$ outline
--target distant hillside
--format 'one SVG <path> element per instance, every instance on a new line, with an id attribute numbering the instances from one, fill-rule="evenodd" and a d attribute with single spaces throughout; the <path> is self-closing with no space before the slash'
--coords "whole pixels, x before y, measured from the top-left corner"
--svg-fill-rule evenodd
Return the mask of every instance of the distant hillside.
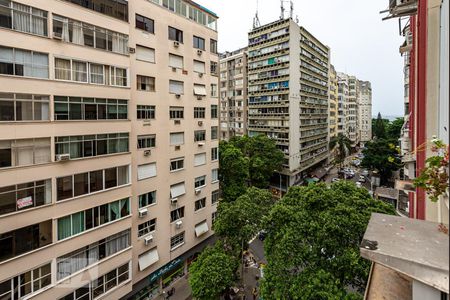
<path id="1" fill-rule="evenodd" d="M 404 116 L 394 116 L 386 115 L 382 115 L 383 120 L 384 119 L 389 119 L 387 120 L 392 121 L 396 119 L 397 118 L 401 118 Z M 373 116 L 371 117 L 375 119 L 377 118 L 377 115 L 375 115 Z"/>

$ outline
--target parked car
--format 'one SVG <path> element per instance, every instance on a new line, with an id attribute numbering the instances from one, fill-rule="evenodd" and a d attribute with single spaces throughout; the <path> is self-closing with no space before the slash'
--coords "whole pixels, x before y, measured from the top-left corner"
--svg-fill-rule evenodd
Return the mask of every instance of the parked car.
<path id="1" fill-rule="evenodd" d="M 356 182 L 356 186 L 360 188 L 362 187 L 362 186 L 361 182 Z"/>
<path id="2" fill-rule="evenodd" d="M 360 174 L 358 181 L 358 182 L 363 183 L 367 182 L 366 181 L 366 180 L 365 176 L 361 175 Z"/>
<path id="3" fill-rule="evenodd" d="M 369 171 L 365 169 L 364 169 L 361 174 L 365 176 L 368 176 L 369 175 Z"/>
<path id="4" fill-rule="evenodd" d="M 337 182 L 341 180 L 338 178 L 332 178 L 331 182 L 334 182 L 332 183 Z"/>

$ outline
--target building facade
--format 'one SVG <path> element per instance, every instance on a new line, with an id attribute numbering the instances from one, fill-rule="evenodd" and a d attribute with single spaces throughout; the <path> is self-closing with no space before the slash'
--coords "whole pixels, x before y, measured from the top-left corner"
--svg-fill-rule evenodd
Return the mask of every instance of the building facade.
<path id="1" fill-rule="evenodd" d="M 304 28 L 300 26 L 291 19 L 282 19 L 253 29 L 249 34 L 248 59 L 248 132 L 249 136 L 264 134 L 274 139 L 278 147 L 285 155 L 284 170 L 274 178 L 273 187 L 277 189 L 287 190 L 289 186 L 299 183 L 307 174 L 309 169 L 328 159 L 328 95 L 329 49 L 319 41 Z"/>
<path id="2" fill-rule="evenodd" d="M 349 138 L 351 142 L 351 147 L 356 147 L 359 143 L 360 138 L 359 133 L 358 107 L 359 88 L 357 77 L 349 75 L 348 78 L 348 91 L 346 115 L 346 131 Z"/>
<path id="3" fill-rule="evenodd" d="M 93 0 L 80 2 L 74 0 L 56 1 L 19 0 L 0 2 L 0 202 L 0 298 L 15 299 L 30 297 L 37 299 L 151 298 L 184 273 L 197 248 L 208 242 L 218 196 L 218 67 L 216 15 L 191 1 Z"/>
<path id="4" fill-rule="evenodd" d="M 359 134 L 360 142 L 360 146 L 364 148 L 364 144 L 372 140 L 372 92 L 371 83 L 368 81 L 364 81 L 358 80 L 357 82 L 359 91 L 357 100 L 358 116 Z"/>
<path id="5" fill-rule="evenodd" d="M 337 72 L 338 84 L 338 115 L 337 122 L 338 126 L 337 130 L 338 134 L 342 134 L 347 136 L 347 113 L 348 115 L 347 108 L 347 100 L 349 96 L 348 85 L 348 77 L 345 73 Z"/>
<path id="6" fill-rule="evenodd" d="M 330 79 L 329 88 L 329 133 L 330 139 L 337 136 L 338 132 L 338 95 L 339 97 L 338 90 L 338 80 L 337 73 L 333 65 L 330 65 L 329 74 L 329 81 Z"/>
<path id="7" fill-rule="evenodd" d="M 238 50 L 224 53 L 220 55 L 220 139 L 227 140 L 231 137 L 236 136 L 242 136 L 247 134 L 247 52 L 247 48 L 243 48 Z"/>

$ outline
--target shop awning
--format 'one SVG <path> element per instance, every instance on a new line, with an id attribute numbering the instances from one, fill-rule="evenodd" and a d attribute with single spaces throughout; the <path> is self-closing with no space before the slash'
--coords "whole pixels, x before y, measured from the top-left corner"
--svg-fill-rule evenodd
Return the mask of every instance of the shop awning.
<path id="1" fill-rule="evenodd" d="M 145 269 L 155 263 L 159 260 L 159 256 L 156 248 L 153 249 L 139 256 L 138 260 L 139 270 L 141 271 Z"/>
<path id="2" fill-rule="evenodd" d="M 195 226 L 195 231 L 196 237 L 198 237 L 209 231 L 209 229 L 206 221 L 203 222 Z"/>
<path id="3" fill-rule="evenodd" d="M 306 183 L 310 184 L 311 183 L 315 183 L 319 181 L 319 179 L 317 178 L 305 178 Z"/>

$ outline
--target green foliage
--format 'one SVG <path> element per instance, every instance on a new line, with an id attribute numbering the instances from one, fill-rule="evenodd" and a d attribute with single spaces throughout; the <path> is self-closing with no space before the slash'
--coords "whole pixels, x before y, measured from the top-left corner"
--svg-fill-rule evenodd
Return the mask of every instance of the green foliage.
<path id="1" fill-rule="evenodd" d="M 387 139 L 393 140 L 397 141 L 400 137 L 402 128 L 404 123 L 404 119 L 403 117 L 401 118 L 397 118 L 393 121 L 389 123 L 388 124 L 386 128 L 386 135 Z"/>
<path id="2" fill-rule="evenodd" d="M 240 249 L 242 242 L 246 243 L 262 229 L 262 219 L 267 214 L 274 203 L 273 197 L 269 191 L 251 187 L 242 195 L 232 202 L 220 202 L 218 209 L 218 216 L 215 221 L 213 227 L 216 234 L 225 241 L 225 243 L 235 249 Z"/>
<path id="3" fill-rule="evenodd" d="M 392 172 L 397 170 L 402 167 L 401 159 L 399 157 L 399 153 L 397 147 L 393 143 L 388 140 L 384 139 L 376 139 L 366 144 L 366 148 L 367 149 L 363 150 L 364 157 L 361 163 L 361 166 L 372 170 L 378 170 L 381 177 L 381 182 L 385 183 L 391 178 Z"/>
<path id="4" fill-rule="evenodd" d="M 387 204 L 372 198 L 365 189 L 357 188 L 354 183 L 344 182 L 337 182 L 328 187 L 324 184 L 310 185 L 306 187 L 291 187 L 285 197 L 274 205 L 269 214 L 264 221 L 264 227 L 268 232 L 264 243 L 266 257 L 269 263 L 264 270 L 264 279 L 261 286 L 263 299 L 361 299 L 361 295 L 347 294 L 348 286 L 360 291 L 365 289 L 370 263 L 359 256 L 359 246 L 372 212 L 395 214 L 394 209 Z"/>
<path id="5" fill-rule="evenodd" d="M 389 122 L 388 120 L 382 119 L 381 113 L 378 113 L 377 119 L 371 122 L 373 122 L 372 132 L 374 137 L 375 137 L 378 139 L 382 139 L 386 138 L 386 127 Z"/>
<path id="6" fill-rule="evenodd" d="M 231 138 L 229 142 L 223 141 L 220 144 L 220 176 L 222 192 L 222 196 L 225 201 L 233 201 L 245 192 L 245 186 L 254 186 L 260 188 L 267 188 L 270 178 L 275 170 L 280 169 L 285 155 L 277 148 L 275 142 L 264 134 L 252 137 L 247 136 Z"/>
<path id="7" fill-rule="evenodd" d="M 349 138 L 341 133 L 340 133 L 335 137 L 333 137 L 330 141 L 330 149 L 332 149 L 336 147 L 337 151 L 337 161 L 338 163 L 342 163 L 349 154 L 351 150 L 351 142 Z"/>
<path id="8" fill-rule="evenodd" d="M 233 284 L 236 278 L 236 273 L 238 266 L 238 261 L 232 256 L 226 253 L 221 242 L 217 242 L 215 246 L 206 248 L 192 264 L 189 269 L 189 283 L 192 290 L 192 295 L 199 300 L 207 300 L 216 299 L 227 289 Z"/>

